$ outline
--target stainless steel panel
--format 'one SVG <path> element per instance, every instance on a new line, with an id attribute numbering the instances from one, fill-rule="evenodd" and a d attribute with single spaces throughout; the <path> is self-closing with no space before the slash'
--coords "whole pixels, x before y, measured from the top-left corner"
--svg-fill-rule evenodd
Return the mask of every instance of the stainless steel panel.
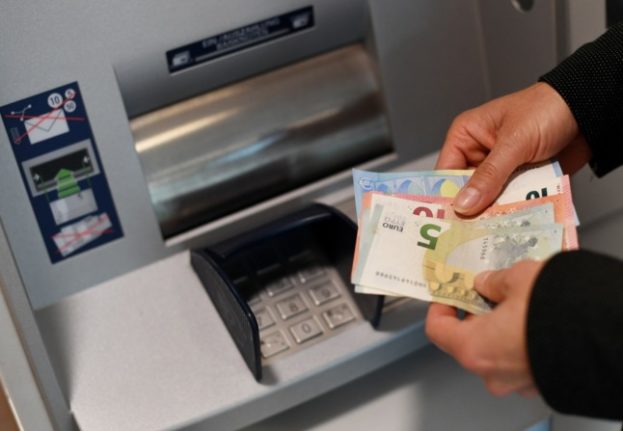
<path id="1" fill-rule="evenodd" d="M 384 114 L 379 85 L 374 73 L 374 65 L 362 46 L 354 45 L 279 70 L 244 81 L 133 119 L 131 125 L 152 201 L 164 236 L 168 237 L 291 189 L 391 151 L 388 125 Z"/>
<path id="2" fill-rule="evenodd" d="M 97 28 L 105 31 L 105 37 L 97 36 L 110 54 L 128 115 L 133 117 L 241 80 L 363 39 L 367 31 L 368 7 L 366 0 L 277 0 L 263 1 L 235 0 L 221 1 L 189 0 L 179 3 L 162 0 L 111 0 L 104 2 L 90 1 L 89 9 Z M 165 54 L 168 50 L 224 32 L 307 6 L 314 8 L 314 28 L 237 52 L 174 74 L 169 73 Z"/>

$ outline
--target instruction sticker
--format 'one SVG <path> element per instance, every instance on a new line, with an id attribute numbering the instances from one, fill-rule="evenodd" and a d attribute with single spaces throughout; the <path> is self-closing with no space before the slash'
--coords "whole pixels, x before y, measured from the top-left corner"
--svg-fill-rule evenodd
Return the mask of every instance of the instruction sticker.
<path id="1" fill-rule="evenodd" d="M 122 237 L 123 233 L 88 119 L 86 110 L 77 81 L 28 98 L 0 107 L 0 113 L 47 250 L 53 264 Z"/>
<path id="2" fill-rule="evenodd" d="M 196 65 L 217 59 L 224 56 L 306 30 L 314 28 L 314 12 L 312 6 L 303 8 L 256 22 L 185 45 L 165 52 L 170 73 L 175 73 Z"/>

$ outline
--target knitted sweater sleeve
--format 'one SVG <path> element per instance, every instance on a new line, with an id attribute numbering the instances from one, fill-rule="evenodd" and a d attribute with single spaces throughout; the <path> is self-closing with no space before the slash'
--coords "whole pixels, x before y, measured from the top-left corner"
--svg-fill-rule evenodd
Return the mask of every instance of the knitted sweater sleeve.
<path id="1" fill-rule="evenodd" d="M 612 27 L 598 39 L 583 46 L 551 71 L 541 77 L 540 80 L 549 84 L 561 95 L 570 108 L 578 124 L 592 151 L 591 167 L 597 176 L 603 176 L 623 163 L 623 143 L 623 22 Z"/>

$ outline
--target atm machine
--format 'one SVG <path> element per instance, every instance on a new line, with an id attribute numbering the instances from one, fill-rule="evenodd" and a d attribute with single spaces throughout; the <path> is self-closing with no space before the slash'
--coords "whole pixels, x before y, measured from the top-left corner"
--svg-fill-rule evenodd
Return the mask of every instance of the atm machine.
<path id="1" fill-rule="evenodd" d="M 22 429 L 88 430 L 233 429 L 405 429 L 524 430 L 543 422 L 551 413 L 539 399 L 489 397 L 479 381 L 428 344 L 423 331 L 426 303 L 353 294 L 348 278 L 355 229 L 351 169 L 431 169 L 449 123 L 456 114 L 490 98 L 527 85 L 558 62 L 568 27 L 566 2 L 503 0 L 340 0 L 205 1 L 119 0 L 81 2 L 8 0 L 0 6 L 0 312 L 0 375 Z"/>

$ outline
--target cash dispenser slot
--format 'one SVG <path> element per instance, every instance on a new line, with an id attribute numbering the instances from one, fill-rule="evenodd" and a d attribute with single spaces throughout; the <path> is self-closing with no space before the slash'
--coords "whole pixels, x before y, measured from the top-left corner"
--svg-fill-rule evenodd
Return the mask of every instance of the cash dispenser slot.
<path id="1" fill-rule="evenodd" d="M 164 237 L 168 238 L 297 188 L 393 151 L 375 61 L 362 44 L 351 44 L 281 68 L 237 82 L 133 118 L 130 123 L 152 203 Z"/>
<path id="2" fill-rule="evenodd" d="M 384 297 L 356 294 L 349 280 L 356 237 L 356 226 L 350 219 L 333 208 L 315 204 L 256 229 L 207 248 L 191 251 L 191 264 L 213 302 L 241 354 L 256 380 L 261 381 L 263 367 L 285 355 L 297 352 L 344 330 L 357 322 L 366 321 L 376 328 L 380 320 Z"/>

